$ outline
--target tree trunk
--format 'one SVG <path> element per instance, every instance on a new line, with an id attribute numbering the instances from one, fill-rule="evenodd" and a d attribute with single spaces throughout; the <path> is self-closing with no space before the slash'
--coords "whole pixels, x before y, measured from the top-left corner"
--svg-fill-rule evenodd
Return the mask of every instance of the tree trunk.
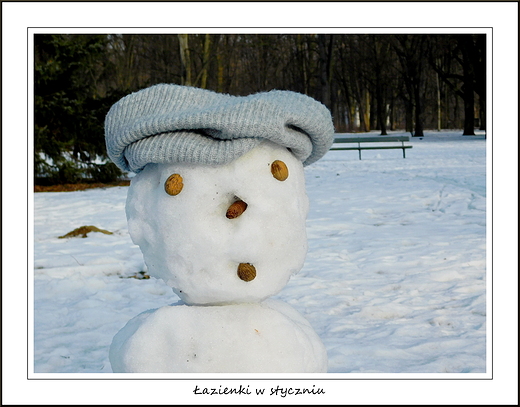
<path id="1" fill-rule="evenodd" d="M 487 126 L 486 119 L 486 103 L 485 94 L 484 97 L 480 96 L 479 99 L 479 107 L 480 125 L 479 130 L 486 130 L 486 124 Z"/>
<path id="2" fill-rule="evenodd" d="M 188 34 L 178 34 L 179 43 L 180 49 L 180 55 L 182 66 L 183 73 L 182 74 L 182 85 L 190 86 L 192 85 L 191 68 L 191 60 L 189 46 Z"/>
<path id="3" fill-rule="evenodd" d="M 475 91 L 479 97 L 479 104 L 480 130 L 486 130 L 486 99 L 487 95 L 486 84 L 486 73 L 487 69 L 486 65 L 487 61 L 487 52 L 486 35 L 481 34 L 476 36 L 475 47 L 476 49 L 475 54 L 475 64 L 476 66 L 475 71 L 476 75 L 475 82 Z"/>
<path id="4" fill-rule="evenodd" d="M 308 94 L 308 83 L 307 62 L 308 60 L 306 51 L 306 47 L 301 34 L 296 35 L 296 41 L 297 57 L 300 79 L 301 86 L 301 90 L 304 94 Z"/>
<path id="5" fill-rule="evenodd" d="M 360 116 L 362 124 L 362 129 L 364 132 L 368 132 L 371 130 L 370 123 L 370 96 L 369 91 L 365 89 L 363 92 L 362 98 L 362 102 L 360 105 Z"/>
<path id="6" fill-rule="evenodd" d="M 474 131 L 475 87 L 475 69 L 473 55 L 474 52 L 473 39 L 470 35 L 462 35 L 458 37 L 459 46 L 461 47 L 463 75 L 462 96 L 464 103 L 464 128 L 463 135 L 475 135 Z"/>
<path id="7" fill-rule="evenodd" d="M 389 118 L 389 126 L 391 131 L 395 130 L 395 126 L 394 109 L 394 98 L 392 97 L 390 101 L 388 116 Z"/>
<path id="8" fill-rule="evenodd" d="M 415 128 L 414 137 L 424 137 L 423 128 L 423 110 L 422 106 L 423 102 L 420 93 L 420 88 L 418 84 L 415 87 Z"/>
<path id="9" fill-rule="evenodd" d="M 405 99 L 404 101 L 405 109 L 405 122 L 406 132 L 410 132 L 413 136 L 413 131 L 414 127 L 413 122 L 413 104 L 409 99 Z"/>
<path id="10" fill-rule="evenodd" d="M 463 96 L 464 106 L 464 128 L 463 135 L 475 135 L 474 130 L 474 95 L 472 87 L 470 83 L 465 82 L 463 86 L 463 90 L 464 98 Z"/>
<path id="11" fill-rule="evenodd" d="M 441 131 L 442 125 L 442 116 L 441 101 L 441 97 L 440 82 L 439 75 L 437 72 L 436 77 L 437 97 L 437 131 Z"/>
<path id="12" fill-rule="evenodd" d="M 210 55 L 210 51 L 211 39 L 210 34 L 205 34 L 204 48 L 203 59 L 202 73 L 201 80 L 201 88 L 206 89 L 207 87 L 208 70 L 209 66 Z"/>
<path id="13" fill-rule="evenodd" d="M 382 92 L 382 86 L 381 82 L 379 78 L 377 78 L 376 83 L 376 92 L 377 114 L 377 118 L 378 126 L 381 131 L 381 135 L 387 135 L 386 120 L 386 107 L 384 103 Z"/>
<path id="14" fill-rule="evenodd" d="M 331 107 L 331 99 L 329 78 L 332 55 L 327 51 L 331 50 L 327 47 L 327 35 L 323 34 L 318 34 L 319 67 L 320 88 L 321 98 L 321 102 L 325 105 L 330 109 Z"/>
<path id="15" fill-rule="evenodd" d="M 369 110 L 369 123 L 370 129 L 378 129 L 377 126 L 377 119 L 376 104 L 372 95 L 376 92 L 371 92 L 369 93 L 370 97 L 369 102 L 370 103 Z"/>
<path id="16" fill-rule="evenodd" d="M 224 90 L 224 70 L 223 55 L 222 57 L 223 52 L 222 50 L 225 46 L 225 44 L 222 44 L 225 40 L 221 34 L 219 37 L 216 51 L 217 71 L 217 92 L 222 93 Z"/>

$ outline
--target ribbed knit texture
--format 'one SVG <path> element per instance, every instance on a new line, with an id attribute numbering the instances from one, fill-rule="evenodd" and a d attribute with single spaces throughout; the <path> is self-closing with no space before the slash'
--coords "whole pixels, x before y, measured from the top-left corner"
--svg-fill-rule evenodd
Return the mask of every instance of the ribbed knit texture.
<path id="1" fill-rule="evenodd" d="M 108 155 L 117 166 L 126 171 L 140 172 L 147 163 L 175 163 L 226 164 L 249 151 L 266 139 L 286 147 L 305 165 L 315 162 L 325 154 L 333 143 L 334 129 L 330 112 L 323 104 L 305 95 L 289 91 L 273 91 L 244 96 L 233 96 L 202 89 L 171 84 L 159 84 L 128 95 L 113 105 L 107 115 L 105 122 L 105 136 Z"/>

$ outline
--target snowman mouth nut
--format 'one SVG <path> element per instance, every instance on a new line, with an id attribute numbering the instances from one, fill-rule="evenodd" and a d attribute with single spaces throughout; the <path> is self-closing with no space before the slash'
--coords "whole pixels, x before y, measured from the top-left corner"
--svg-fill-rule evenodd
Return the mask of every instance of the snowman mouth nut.
<path id="1" fill-rule="evenodd" d="M 288 178 L 289 174 L 287 166 L 284 162 L 279 160 L 275 160 L 271 165 L 271 172 L 274 178 L 280 181 L 284 181 Z"/>
<path id="2" fill-rule="evenodd" d="M 164 186 L 166 193 L 172 196 L 176 196 L 177 195 L 182 191 L 183 187 L 183 179 L 181 175 L 179 174 L 172 174 L 165 182 Z"/>
<path id="3" fill-rule="evenodd" d="M 247 208 L 247 203 L 241 200 L 238 200 L 231 204 L 226 213 L 226 217 L 229 219 L 234 219 L 240 216 Z"/>
<path id="4" fill-rule="evenodd" d="M 237 270 L 237 274 L 240 279 L 247 282 L 254 280 L 256 276 L 256 271 L 255 267 L 251 264 L 247 263 L 240 263 Z"/>

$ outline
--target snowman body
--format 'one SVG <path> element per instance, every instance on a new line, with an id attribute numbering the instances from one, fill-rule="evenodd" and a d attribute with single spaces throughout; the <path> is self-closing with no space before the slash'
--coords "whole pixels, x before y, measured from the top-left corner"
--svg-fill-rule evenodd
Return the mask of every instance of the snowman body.
<path id="1" fill-rule="evenodd" d="M 327 372 L 327 355 L 322 342 L 304 317 L 288 304 L 270 299 L 286 285 L 290 277 L 302 268 L 307 249 L 305 226 L 308 204 L 302 163 L 286 148 L 269 141 L 264 141 L 247 153 L 226 165 L 200 165 L 183 163 L 163 164 L 150 164 L 132 180 L 126 207 L 129 230 L 132 239 L 141 249 L 150 275 L 164 280 L 182 300 L 179 304 L 145 312 L 132 319 L 114 338 L 109 352 L 113 372 L 278 372 L 297 372 L 304 373 Z"/>
<path id="2" fill-rule="evenodd" d="M 284 302 L 271 299 L 262 302 L 209 306 L 174 305 L 144 312 L 131 320 L 114 338 L 110 352 L 110 361 L 115 372 L 163 373 L 325 373 L 327 369 L 327 358 L 325 349 L 320 339 L 308 322 L 293 308 Z"/>

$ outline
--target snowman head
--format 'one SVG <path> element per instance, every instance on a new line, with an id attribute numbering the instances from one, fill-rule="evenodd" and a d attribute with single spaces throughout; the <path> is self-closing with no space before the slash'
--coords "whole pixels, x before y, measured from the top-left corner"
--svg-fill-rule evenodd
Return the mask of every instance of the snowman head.
<path id="1" fill-rule="evenodd" d="M 299 271 L 303 265 L 307 247 L 305 226 L 308 204 L 302 163 L 285 148 L 267 141 L 229 164 L 212 166 L 188 164 L 150 164 L 132 180 L 126 206 L 129 229 L 133 241 L 140 246 L 150 275 L 163 279 L 187 304 L 212 304 L 260 301 L 279 292 L 286 284 L 291 275 Z"/>
<path id="2" fill-rule="evenodd" d="M 303 168 L 321 158 L 329 149 L 333 141 L 334 130 L 330 113 L 324 105 L 305 95 L 288 91 L 274 91 L 239 97 L 184 86 L 160 84 L 129 95 L 112 106 L 105 120 L 106 145 L 109 156 L 120 168 L 137 174 L 132 181 L 127 200 L 127 217 L 132 238 L 141 248 L 150 274 L 165 280 L 187 304 L 208 304 L 259 301 L 278 292 L 287 282 L 290 276 L 301 269 L 306 252 L 305 220 L 308 209 Z"/>

